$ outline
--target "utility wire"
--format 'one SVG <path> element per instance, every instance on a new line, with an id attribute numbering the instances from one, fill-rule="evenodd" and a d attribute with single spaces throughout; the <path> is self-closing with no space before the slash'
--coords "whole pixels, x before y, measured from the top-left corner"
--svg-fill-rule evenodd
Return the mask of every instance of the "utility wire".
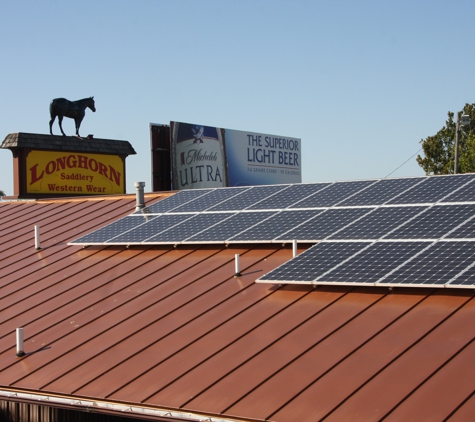
<path id="1" fill-rule="evenodd" d="M 387 178 L 388 177 L 395 172 L 404 165 L 423 149 L 422 146 L 417 152 L 410 157 L 403 163 L 398 167 L 386 176 L 383 178 Z"/>

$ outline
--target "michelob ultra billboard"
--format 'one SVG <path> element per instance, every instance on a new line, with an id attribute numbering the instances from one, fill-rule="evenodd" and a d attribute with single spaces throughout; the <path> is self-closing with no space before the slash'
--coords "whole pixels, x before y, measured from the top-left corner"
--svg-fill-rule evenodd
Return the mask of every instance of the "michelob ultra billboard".
<path id="1" fill-rule="evenodd" d="M 185 189 L 232 186 L 244 186 L 301 182 L 301 139 L 251 132 L 226 129 L 195 124 L 176 122 L 170 123 L 172 174 L 173 189 Z"/>
<path id="2" fill-rule="evenodd" d="M 170 128 L 171 136 L 173 185 L 174 189 L 183 189 L 227 186 L 226 165 L 224 143 L 221 131 L 217 128 L 176 122 L 171 122 Z"/>
<path id="3" fill-rule="evenodd" d="M 27 176 L 26 181 L 28 194 L 58 194 L 83 195 L 106 194 L 125 194 L 124 179 L 125 166 L 124 161 L 120 156 L 113 155 L 70 152 L 44 151 L 40 150 L 31 150 L 26 159 Z"/>

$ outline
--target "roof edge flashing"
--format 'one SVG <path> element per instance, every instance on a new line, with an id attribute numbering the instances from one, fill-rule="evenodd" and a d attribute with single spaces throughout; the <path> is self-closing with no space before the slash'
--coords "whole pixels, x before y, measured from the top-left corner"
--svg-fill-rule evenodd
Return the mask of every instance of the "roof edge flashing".
<path id="1" fill-rule="evenodd" d="M 72 408 L 109 414 L 119 414 L 124 415 L 163 418 L 168 420 L 189 421 L 229 422 L 241 422 L 243 419 L 238 419 L 224 418 L 220 416 L 211 416 L 207 414 L 201 414 L 168 409 L 151 407 L 115 402 L 95 400 L 89 398 L 44 394 L 32 392 L 26 392 L 19 390 L 14 390 L 0 389 L 0 398 L 11 401 L 27 402 L 32 404 L 50 406 L 48 407 Z"/>

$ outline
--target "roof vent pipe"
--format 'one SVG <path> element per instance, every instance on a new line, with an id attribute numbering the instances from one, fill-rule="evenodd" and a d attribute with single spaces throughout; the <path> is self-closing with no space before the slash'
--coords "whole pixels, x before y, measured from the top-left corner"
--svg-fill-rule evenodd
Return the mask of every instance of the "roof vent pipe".
<path id="1" fill-rule="evenodd" d="M 298 252 L 297 247 L 297 240 L 294 239 L 292 242 L 293 255 L 294 259 L 296 257 Z"/>
<path id="2" fill-rule="evenodd" d="M 239 254 L 235 254 L 235 273 L 234 277 L 240 277 L 243 275 L 240 272 L 240 256 Z"/>
<path id="3" fill-rule="evenodd" d="M 135 182 L 134 184 L 136 188 L 136 211 L 138 211 L 144 208 L 145 207 L 145 203 L 144 192 L 145 182 Z"/>
<path id="4" fill-rule="evenodd" d="M 17 328 L 16 331 L 16 349 L 17 351 L 16 355 L 17 357 L 21 357 L 25 355 L 24 348 L 23 332 L 23 328 Z"/>
<path id="5" fill-rule="evenodd" d="M 35 244 L 35 249 L 37 250 L 41 249 L 40 242 L 40 226 L 36 225 L 34 226 Z"/>

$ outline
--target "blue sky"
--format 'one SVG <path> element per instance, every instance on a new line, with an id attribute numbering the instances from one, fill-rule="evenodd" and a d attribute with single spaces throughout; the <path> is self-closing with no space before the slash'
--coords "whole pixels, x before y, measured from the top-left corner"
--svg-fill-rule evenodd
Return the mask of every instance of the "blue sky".
<path id="1" fill-rule="evenodd" d="M 12 132 L 49 133 L 49 103 L 53 98 L 64 97 L 72 100 L 95 96 L 97 113 L 87 112 L 81 127 L 81 135 L 93 134 L 97 138 L 129 140 L 138 154 L 127 159 L 127 192 L 134 192 L 133 181 L 146 181 L 146 191 L 151 190 L 149 122 L 168 124 L 171 120 L 301 138 L 303 182 L 365 179 L 386 177 L 419 150 L 421 139 L 434 134 L 444 125 L 448 111 L 460 110 L 465 103 L 475 102 L 474 56 L 472 52 L 474 1 L 338 0 L 291 1 L 269 0 L 189 0 L 11 1 L 1 0 L 0 7 L 2 22 L 0 29 L 0 138 Z M 12 153 L 2 149 L 0 153 L 0 189 L 13 195 Z M 424 175 L 414 158 L 393 173 L 391 177 Z M 65 118 L 62 125 L 67 134 L 74 134 L 74 121 Z M 53 132 L 60 134 L 56 121 Z"/>

